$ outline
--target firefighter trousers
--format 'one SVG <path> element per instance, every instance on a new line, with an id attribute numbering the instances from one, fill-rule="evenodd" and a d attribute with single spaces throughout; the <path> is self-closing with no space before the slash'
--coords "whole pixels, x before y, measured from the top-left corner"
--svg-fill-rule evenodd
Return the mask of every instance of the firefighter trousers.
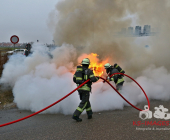
<path id="1" fill-rule="evenodd" d="M 89 102 L 90 92 L 88 91 L 78 91 L 80 96 L 80 99 L 81 101 L 79 105 L 75 111 L 73 115 L 74 116 L 78 116 L 79 117 L 84 110 L 85 108 L 86 110 L 86 112 L 88 116 L 93 114 L 91 107 L 90 100 Z"/>
<path id="2" fill-rule="evenodd" d="M 116 83 L 116 88 L 119 92 L 121 90 L 124 82 L 125 81 L 121 82 L 117 84 Z"/>

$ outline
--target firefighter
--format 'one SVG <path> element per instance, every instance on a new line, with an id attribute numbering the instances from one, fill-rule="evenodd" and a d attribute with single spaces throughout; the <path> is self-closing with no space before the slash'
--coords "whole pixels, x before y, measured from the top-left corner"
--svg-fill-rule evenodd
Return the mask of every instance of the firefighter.
<path id="1" fill-rule="evenodd" d="M 115 63 L 114 66 L 113 66 L 108 63 L 104 65 L 105 69 L 106 69 L 106 73 L 110 76 L 115 73 L 123 73 L 124 75 L 125 72 L 119 65 Z M 122 88 L 124 82 L 123 75 L 119 74 L 115 74 L 117 75 L 113 75 L 112 77 L 108 77 L 108 81 L 114 81 L 116 85 L 116 89 L 120 92 L 120 91 Z"/>
<path id="2" fill-rule="evenodd" d="M 26 44 L 26 47 L 25 47 L 29 52 L 31 49 L 31 44 L 30 43 Z"/>
<path id="3" fill-rule="evenodd" d="M 31 48 L 31 44 L 29 42 L 28 45 L 27 43 L 25 47 L 26 51 L 25 49 L 25 54 L 27 57 L 30 53 Z"/>
<path id="4" fill-rule="evenodd" d="M 91 105 L 89 100 L 91 89 L 92 82 L 95 82 L 99 80 L 99 77 L 95 76 L 94 75 L 93 71 L 89 69 L 88 68 L 90 64 L 90 60 L 87 58 L 86 58 L 82 60 L 81 65 L 83 66 L 77 66 L 77 70 L 74 75 L 73 78 L 73 80 L 77 85 L 78 86 L 87 80 L 90 79 L 90 81 L 78 89 L 78 91 L 80 98 L 81 101 L 79 105 L 73 114 L 72 118 L 78 122 L 80 122 L 83 120 L 80 118 L 79 117 L 84 110 L 85 108 L 86 110 L 86 112 L 89 120 L 90 119 L 92 118 L 93 111 L 92 113 Z"/>

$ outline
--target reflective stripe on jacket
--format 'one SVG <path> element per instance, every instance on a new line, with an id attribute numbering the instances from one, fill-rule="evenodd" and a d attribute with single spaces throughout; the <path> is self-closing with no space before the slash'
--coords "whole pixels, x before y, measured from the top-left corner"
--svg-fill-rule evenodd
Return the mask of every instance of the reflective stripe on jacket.
<path id="1" fill-rule="evenodd" d="M 85 81 L 89 79 L 91 80 L 86 84 L 79 88 L 78 90 L 91 91 L 91 88 L 92 82 L 95 82 L 99 80 L 95 75 L 94 77 L 94 74 L 92 70 L 85 68 L 84 67 L 85 71 L 86 71 L 83 79 L 80 77 L 76 77 L 76 76 L 74 73 L 73 80 L 76 84 L 76 80 L 81 80 Z M 79 84 L 76 85 L 79 86 Z"/>

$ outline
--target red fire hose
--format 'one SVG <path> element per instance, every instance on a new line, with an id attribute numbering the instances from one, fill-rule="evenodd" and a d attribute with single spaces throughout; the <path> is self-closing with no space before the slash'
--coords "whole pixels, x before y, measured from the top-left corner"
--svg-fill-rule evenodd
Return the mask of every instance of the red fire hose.
<path id="1" fill-rule="evenodd" d="M 104 78 L 100 77 L 102 79 L 108 83 L 121 97 L 129 104 L 136 109 L 140 111 L 148 111 L 150 108 L 150 103 L 148 98 L 144 90 L 143 89 L 134 79 L 127 75 L 122 73 L 115 73 L 110 76 L 111 78 L 114 74 L 115 75 L 119 74 L 124 75 L 131 79 L 132 80 L 140 87 L 144 94 L 147 100 L 148 104 L 148 109 L 146 110 L 142 110 L 138 108 L 132 104 L 120 94 L 118 90 L 106 80 Z"/>
<path id="2" fill-rule="evenodd" d="M 35 115 L 40 113 L 41 112 L 42 112 L 58 103 L 66 98 L 78 89 L 88 82 L 89 82 L 90 79 L 87 80 L 75 89 L 69 93 L 65 96 L 54 103 L 39 111 L 27 116 L 17 120 L 3 124 L 0 125 L 0 127 L 1 127 L 15 123 L 31 117 Z M 113 85 L 111 85 L 108 81 L 101 77 L 98 78 L 100 78 L 109 84 L 122 98 L 133 107 L 140 111 L 142 111 L 142 110 L 138 108 L 133 105 L 128 101 L 115 89 Z M 139 84 L 134 80 L 142 90 L 144 93 L 148 101 L 148 105 L 150 109 L 150 106 L 148 98 L 146 94 Z M 132 79 L 133 80 L 132 78 L 127 75 L 124 74 L 122 74 Z M 121 74 L 123 73 L 114 73 L 117 74 Z M 115 74 L 111 75 L 112 76 Z"/>
<path id="3" fill-rule="evenodd" d="M 88 82 L 90 79 L 87 80 L 75 89 L 65 96 L 54 103 L 39 111 L 27 116 L 17 120 L 10 122 L 0 125 L 0 127 L 1 127 L 15 123 L 23 120 L 31 117 L 35 115 L 40 113 L 41 112 L 42 112 L 51 107 L 58 103 L 70 95 L 78 89 Z"/>

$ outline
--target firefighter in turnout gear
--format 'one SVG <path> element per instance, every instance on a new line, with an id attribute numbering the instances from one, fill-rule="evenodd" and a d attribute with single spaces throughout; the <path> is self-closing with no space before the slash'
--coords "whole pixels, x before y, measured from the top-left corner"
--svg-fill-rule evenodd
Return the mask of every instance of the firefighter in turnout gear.
<path id="1" fill-rule="evenodd" d="M 125 71 L 123 70 L 122 69 L 119 65 L 115 63 L 114 66 L 113 66 L 108 63 L 104 65 L 105 69 L 106 69 L 106 73 L 109 75 L 108 77 L 109 82 L 110 81 L 114 81 L 116 85 L 116 88 L 119 92 L 121 90 L 124 82 L 123 75 L 119 74 L 114 75 L 111 77 L 109 77 L 110 76 L 113 74 L 116 73 L 123 73 L 124 75 Z"/>
<path id="2" fill-rule="evenodd" d="M 26 58 L 30 53 L 31 49 L 32 48 L 30 43 L 28 43 L 28 45 L 27 43 L 25 47 L 26 51 L 25 49 L 25 54 Z"/>
<path id="3" fill-rule="evenodd" d="M 78 89 L 78 91 L 80 98 L 81 101 L 79 105 L 75 111 L 72 117 L 72 118 L 78 122 L 80 122 L 83 120 L 80 118 L 79 117 L 84 110 L 85 108 L 86 110 L 86 112 L 89 120 L 90 119 L 92 118 L 93 111 L 92 113 L 91 105 L 89 100 L 91 89 L 92 82 L 94 82 L 98 81 L 99 77 L 95 76 L 94 75 L 93 71 L 89 69 L 88 68 L 90 64 L 90 60 L 87 58 L 86 58 L 82 60 L 81 65 L 83 66 L 77 66 L 77 70 L 74 75 L 73 78 L 73 80 L 77 85 L 78 86 L 87 80 L 90 79 L 90 81 Z"/>

